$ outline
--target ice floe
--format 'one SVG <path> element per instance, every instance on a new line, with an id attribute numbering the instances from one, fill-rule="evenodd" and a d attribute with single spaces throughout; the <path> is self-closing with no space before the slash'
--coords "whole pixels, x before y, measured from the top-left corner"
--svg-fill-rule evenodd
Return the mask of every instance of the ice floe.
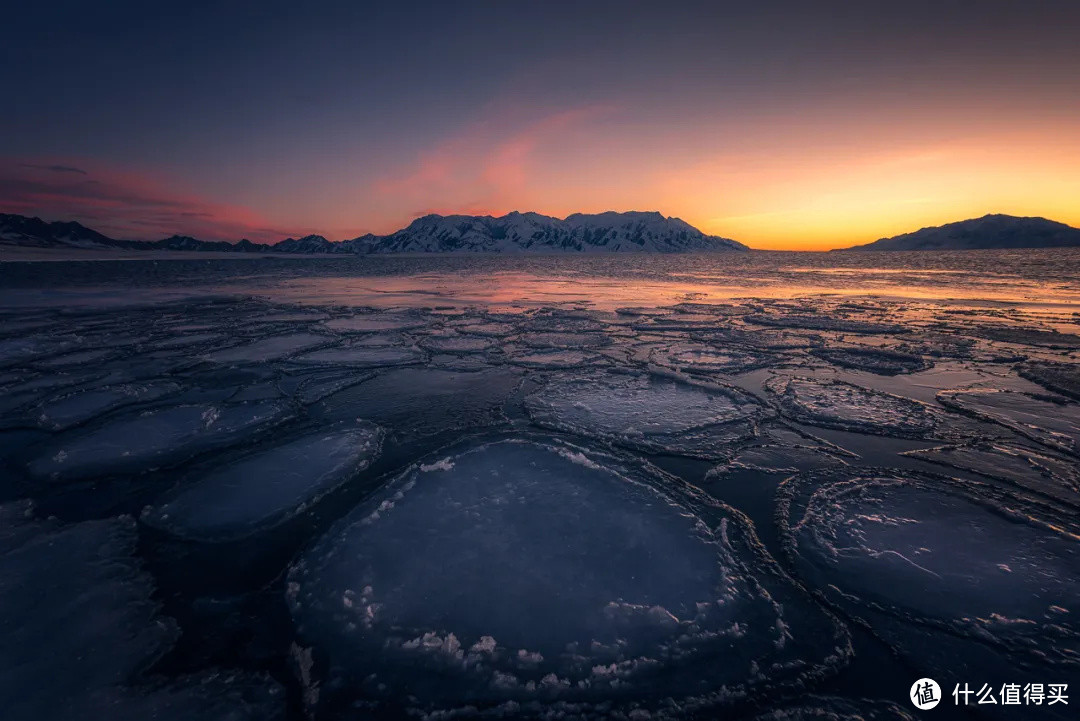
<path id="1" fill-rule="evenodd" d="M 119 357 L 120 353 L 116 350 L 109 348 L 99 348 L 71 352 L 53 356 L 37 361 L 35 365 L 44 369 L 58 369 L 81 366 L 89 364 L 96 364 Z"/>
<path id="2" fill-rule="evenodd" d="M 331 319 L 322 324 L 329 330 L 341 333 L 365 333 L 409 330 L 425 326 L 427 321 L 421 317 L 405 314 L 379 313 Z"/>
<path id="3" fill-rule="evenodd" d="M 939 425 L 939 416 L 930 406 L 911 399 L 832 379 L 826 380 L 813 378 L 776 376 L 765 385 L 776 399 L 780 411 L 784 416 L 800 423 L 857 432 L 898 437 L 917 438 L 933 436 Z"/>
<path id="4" fill-rule="evenodd" d="M 1080 468 L 1075 460 L 1007 441 L 987 442 L 952 445 L 906 451 L 904 455 L 1006 481 L 1021 487 L 1076 506 L 1080 506 Z"/>
<path id="5" fill-rule="evenodd" d="M 496 346 L 496 341 L 486 337 L 462 335 L 452 335 L 448 336 L 431 336 L 422 340 L 420 346 L 434 353 L 479 353 Z"/>
<path id="6" fill-rule="evenodd" d="M 77 479 L 116 473 L 137 473 L 173 464 L 205 451 L 234 444 L 283 419 L 289 408 L 278 402 L 264 401 L 235 404 L 165 406 L 117 418 L 89 430 L 62 434 L 27 466 L 32 475 L 42 478 Z"/>
<path id="7" fill-rule="evenodd" d="M 284 690 L 262 675 L 238 673 L 216 673 L 151 684 L 143 672 L 167 651 L 179 634 L 176 623 L 160 614 L 158 604 L 152 600 L 153 582 L 136 558 L 136 526 L 129 517 L 89 521 L 67 526 L 32 519 L 30 504 L 17 503 L 0 506 L 0 608 L 4 608 L 0 623 L 4 641 L 0 645 L 0 701 L 5 719 L 12 721 L 83 718 L 123 721 L 148 718 L 181 721 L 193 718 L 228 721 L 284 718 Z"/>
<path id="8" fill-rule="evenodd" d="M 398 434 L 422 436 L 448 430 L 494 425 L 504 420 L 502 406 L 520 384 L 520 371 L 504 368 L 475 371 L 460 371 L 423 367 L 408 367 L 390 370 L 370 380 L 326 397 L 310 408 L 311 417 L 322 423 L 364 418 L 375 422 Z"/>
<path id="9" fill-rule="evenodd" d="M 609 360 L 600 354 L 588 351 L 569 349 L 550 349 L 546 350 L 514 350 L 508 354 L 508 361 L 512 364 L 528 368 L 569 369 L 610 364 Z"/>
<path id="10" fill-rule="evenodd" d="M 797 706 L 788 706 L 775 709 L 755 717 L 752 721 L 915 721 L 916 717 L 906 709 L 890 702 L 862 699 L 854 700 L 836 697 L 807 695 Z"/>
<path id="11" fill-rule="evenodd" d="M 734 388 L 712 384 L 696 384 L 653 374 L 633 375 L 618 373 L 605 373 L 588 377 L 568 376 L 556 379 L 526 399 L 526 408 L 533 421 L 543 426 L 647 451 L 710 458 L 722 457 L 730 445 L 753 436 L 756 431 L 756 422 L 769 413 L 748 394 Z"/>
<path id="12" fill-rule="evenodd" d="M 1036 442 L 1080 457 L 1080 404 L 1060 401 L 1056 399 L 1022 392 L 993 388 L 974 388 L 942 391 L 938 396 L 938 400 L 947 407 L 1002 425 Z"/>
<path id="13" fill-rule="evenodd" d="M 1080 680 L 1073 592 L 1080 568 L 1071 545 L 1080 501 L 1077 351 L 1077 315 L 1057 308 L 967 307 L 866 298 L 753 299 L 612 311 L 550 298 L 498 308 L 475 303 L 384 310 L 276 305 L 250 299 L 0 314 L 0 496 L 36 500 L 0 507 L 0 586 L 3 630 L 29 649 L 0 645 L 2 717 L 163 719 L 312 717 L 316 719 L 506 717 L 601 719 L 738 718 L 904 719 L 897 706 L 859 699 L 867 675 L 917 669 L 945 681 Z M 826 686 L 815 683 L 853 653 L 838 617 L 864 625 L 853 642 L 862 664 Z M 770 548 L 783 553 L 786 571 L 755 541 L 751 517 Z M 144 509 L 143 524 L 93 518 Z M 156 596 L 184 629 L 171 651 L 176 625 L 158 612 Z M 435 303 L 438 297 L 393 295 L 394 303 Z M 290 685 L 289 701 L 260 671 Z M 366 273 L 366 260 L 341 258 L 342 265 Z M 865 468 L 890 458 L 906 470 Z M 903 704 L 907 683 L 885 697 Z M 16 633 L 25 616 L 33 637 Z"/>
<path id="14" fill-rule="evenodd" d="M 58 391 L 101 379 L 102 374 L 90 372 L 79 372 L 77 373 L 59 373 L 43 375 L 35 374 L 10 378 L 0 389 L 0 410 L 5 416 L 0 422 L 6 424 L 24 421 L 17 413 L 39 403 L 52 396 L 56 395 Z"/>
<path id="15" fill-rule="evenodd" d="M 518 329 L 513 324 L 496 322 L 476 323 L 471 322 L 457 327 L 459 331 L 472 335 L 501 338 L 509 336 L 515 333 Z"/>
<path id="16" fill-rule="evenodd" d="M 705 373 L 736 374 L 775 363 L 777 359 L 776 355 L 755 353 L 735 349 L 727 350 L 710 345 L 700 344 L 675 344 L 653 349 L 650 355 L 650 361 L 656 364 L 687 372 Z"/>
<path id="17" fill-rule="evenodd" d="M 787 554 L 798 576 L 830 602 L 857 616 L 881 613 L 904 622 L 939 628 L 1044 664 L 1071 666 L 1080 665 L 1080 627 L 1074 617 L 1080 602 L 1080 541 L 1076 520 L 984 485 L 900 470 L 847 468 L 832 472 L 813 472 L 796 476 L 782 483 L 779 499 L 779 517 Z M 893 643 L 913 643 L 900 632 L 889 631 Z"/>
<path id="18" fill-rule="evenodd" d="M 298 402 L 305 405 L 309 405 L 337 392 L 375 377 L 373 372 L 359 373 L 353 370 L 337 368 L 313 372 L 298 374 L 281 383 L 290 387 L 289 391 Z"/>
<path id="19" fill-rule="evenodd" d="M 547 718 L 565 712 L 579 718 L 630 717 L 671 718 L 744 699 L 760 689 L 796 684 L 844 661 L 848 653 L 845 631 L 788 583 L 758 545 L 739 513 L 669 484 L 656 472 L 603 454 L 550 440 L 514 438 L 465 445 L 436 461 L 414 465 L 337 524 L 293 565 L 287 580 L 287 595 L 301 638 L 327 661 L 306 673 L 321 689 L 310 712 L 331 715 L 362 698 L 373 716 L 397 706 L 410 715 L 480 716 L 511 709 L 514 716 Z"/>
<path id="20" fill-rule="evenodd" d="M 333 338 L 309 333 L 297 333 L 286 335 L 262 338 L 246 344 L 207 353 L 203 358 L 208 361 L 216 363 L 252 363 L 276 360 L 322 345 L 332 342 Z"/>
<path id="21" fill-rule="evenodd" d="M 165 381 L 156 382 L 124 384 L 87 389 L 57 396 L 48 400 L 37 409 L 36 418 L 39 425 L 54 430 L 59 430 L 84 423 L 100 415 L 129 405 L 152 402 L 176 393 L 181 389 L 175 382 Z"/>
<path id="22" fill-rule="evenodd" d="M 611 340 L 608 336 L 598 333 L 550 332 L 539 332 L 522 335 L 519 340 L 526 345 L 538 348 L 564 348 L 568 349 L 597 348 L 610 344 Z"/>
<path id="23" fill-rule="evenodd" d="M 1018 371 L 1021 376 L 1052 391 L 1069 397 L 1075 400 L 1080 400 L 1080 363 L 1067 363 L 1033 362 L 1020 365 Z"/>
<path id="24" fill-rule="evenodd" d="M 27 336 L 10 338 L 0 340 L 0 367 L 23 363 L 78 347 L 79 341 L 78 337 Z"/>
<path id="25" fill-rule="evenodd" d="M 929 368 L 931 364 L 921 356 L 882 348 L 848 347 L 829 346 L 813 349 L 811 353 L 836 365 L 865 371 L 881 375 L 893 375 L 916 372 Z"/>
<path id="26" fill-rule="evenodd" d="M 301 364 L 324 365 L 339 365 L 365 368 L 410 365 L 422 362 L 426 356 L 421 352 L 411 347 L 350 345 L 349 346 L 325 348 L 294 357 L 291 361 Z"/>
<path id="27" fill-rule="evenodd" d="M 1062 350 L 1071 350 L 1080 349 L 1080 335 L 1055 331 L 1007 325 L 987 326 L 975 328 L 965 331 L 972 335 L 1003 343 L 1033 346 Z"/>
<path id="28" fill-rule="evenodd" d="M 294 516 L 368 466 L 378 454 L 382 439 L 382 430 L 372 424 L 361 424 L 346 430 L 317 432 L 255 453 L 185 482 L 167 497 L 143 512 L 142 521 L 185 538 L 203 541 L 231 540 L 264 530 Z"/>
<path id="29" fill-rule="evenodd" d="M 829 468 L 836 468 L 847 464 L 844 456 L 825 447 L 819 446 L 774 443 L 748 446 L 733 453 L 730 460 L 711 469 L 706 476 L 707 480 L 720 481 L 730 478 L 741 472 L 752 472 L 768 474 L 789 474 L 801 471 Z"/>
<path id="30" fill-rule="evenodd" d="M 898 334 L 908 332 L 907 328 L 899 324 L 840 318 L 823 315 L 797 314 L 748 314 L 742 318 L 746 323 L 784 328 L 799 328 L 812 330 L 867 334 Z"/>

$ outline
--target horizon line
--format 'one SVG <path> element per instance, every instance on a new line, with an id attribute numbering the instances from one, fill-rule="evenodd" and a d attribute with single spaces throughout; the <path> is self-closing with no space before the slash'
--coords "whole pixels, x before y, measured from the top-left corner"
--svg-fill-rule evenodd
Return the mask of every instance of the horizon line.
<path id="1" fill-rule="evenodd" d="M 688 221 L 673 215 L 669 216 L 658 210 L 629 210 L 625 211 L 609 210 L 592 213 L 577 211 L 561 217 L 536 211 L 511 210 L 501 215 L 470 213 L 425 213 L 414 216 L 407 224 L 389 233 L 382 234 L 370 232 L 333 241 L 320 233 L 310 233 L 296 237 L 289 235 L 273 242 L 254 241 L 244 237 L 233 240 L 207 240 L 181 232 L 176 232 L 157 239 L 110 236 L 96 229 L 82 220 L 75 219 L 59 220 L 47 220 L 41 216 L 2 212 L 0 214 L 32 219 L 47 223 L 74 223 L 113 240 L 142 243 L 152 243 L 175 238 L 187 238 L 202 242 L 224 243 L 235 245 L 243 242 L 272 247 L 289 240 L 303 240 L 309 238 L 320 238 L 335 245 L 368 237 L 385 238 L 407 229 L 418 220 L 431 217 L 446 218 L 484 218 L 499 220 L 515 215 L 533 215 L 564 222 L 575 216 L 626 215 L 633 214 L 658 216 L 666 220 L 679 221 L 708 237 L 737 242 L 753 252 L 830 252 L 836 250 L 854 249 L 874 242 L 903 236 L 924 230 L 940 228 L 949 225 L 996 216 L 1023 219 L 1043 220 L 1060 223 L 1070 228 L 1079 229 L 1066 223 L 1041 216 L 1027 215 L 1015 215 L 999 212 L 991 212 L 934 225 L 927 225 L 890 236 L 882 236 L 849 246 L 829 248 L 756 248 L 730 236 L 713 234 L 702 230 Z"/>

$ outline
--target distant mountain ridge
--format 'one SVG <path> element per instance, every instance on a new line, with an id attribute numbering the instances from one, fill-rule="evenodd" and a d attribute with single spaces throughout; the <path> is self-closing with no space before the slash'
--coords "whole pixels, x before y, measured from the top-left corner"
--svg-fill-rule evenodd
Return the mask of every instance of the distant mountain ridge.
<path id="1" fill-rule="evenodd" d="M 949 250 L 1063 247 L 1080 247 L 1080 229 L 1039 217 L 1021 217 L 998 214 L 990 214 L 982 217 L 927 228 L 841 250 L 879 251 L 914 250 Z"/>
<path id="2" fill-rule="evenodd" d="M 747 251 L 747 246 L 732 240 L 706 234 L 678 218 L 668 218 L 657 212 L 609 212 L 597 214 L 575 214 L 563 219 L 532 213 L 513 212 L 501 217 L 458 215 L 428 215 L 418 218 L 405 228 L 385 236 L 369 234 L 343 241 L 331 241 L 317 234 L 297 239 L 289 238 L 272 245 L 255 243 L 245 239 L 238 242 L 208 241 L 177 235 L 158 241 L 116 240 L 75 222 L 50 222 L 18 215 L 0 214 L 0 244 L 42 247 L 280 253 L 349 253 L 354 254 L 474 252 L 494 253 Z"/>
<path id="3" fill-rule="evenodd" d="M 94 248 L 117 247 L 115 240 L 75 222 L 47 222 L 35 217 L 7 214 L 0 214 L 0 243 L 34 247 L 48 247 L 63 246 L 81 248 Z"/>

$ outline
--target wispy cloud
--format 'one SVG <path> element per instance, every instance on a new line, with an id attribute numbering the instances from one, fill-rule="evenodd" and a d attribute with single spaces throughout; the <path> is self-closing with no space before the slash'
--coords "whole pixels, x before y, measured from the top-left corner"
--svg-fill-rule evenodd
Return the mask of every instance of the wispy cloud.
<path id="1" fill-rule="evenodd" d="M 20 163 L 20 167 L 41 170 L 45 170 L 58 173 L 72 173 L 84 175 L 89 174 L 84 170 L 78 167 L 63 165 L 45 165 L 29 163 Z"/>
<path id="2" fill-rule="evenodd" d="M 308 232 L 307 228 L 278 228 L 250 209 L 216 202 L 175 190 L 170 184 L 148 174 L 84 163 L 76 164 L 19 160 L 0 158 L 0 211 L 40 216 L 52 220 L 78 220 L 104 233 L 123 238 L 154 239 L 177 233 L 208 239 L 236 240 L 245 237 L 258 241 L 271 241 Z"/>
<path id="3" fill-rule="evenodd" d="M 550 146 L 559 142 L 565 133 L 603 116 L 612 110 L 609 105 L 592 105 L 549 114 L 538 118 L 510 120 L 498 117 L 488 117 L 420 153 L 418 159 L 411 167 L 384 175 L 373 183 L 372 190 L 382 203 L 405 208 L 425 208 L 416 216 L 434 212 L 443 213 L 499 214 L 519 208 L 522 203 L 528 203 L 536 162 Z"/>

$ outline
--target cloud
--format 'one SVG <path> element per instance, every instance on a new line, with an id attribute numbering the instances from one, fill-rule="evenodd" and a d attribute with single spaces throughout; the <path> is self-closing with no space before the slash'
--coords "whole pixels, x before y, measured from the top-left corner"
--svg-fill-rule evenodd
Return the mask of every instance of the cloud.
<path id="1" fill-rule="evenodd" d="M 497 115 L 477 122 L 422 153 L 411 168 L 386 175 L 372 183 L 372 191 L 382 204 L 403 208 L 426 208 L 415 216 L 431 213 L 501 214 L 515 209 L 532 210 L 518 206 L 529 201 L 538 158 L 560 142 L 567 132 L 577 129 L 611 111 L 610 105 L 592 105 L 549 114 L 536 119 L 509 118 Z"/>
<path id="2" fill-rule="evenodd" d="M 60 173 L 72 173 L 84 175 L 89 175 L 86 171 L 78 167 L 63 165 L 44 165 L 28 163 L 20 163 L 20 167 L 41 170 L 45 170 Z"/>
<path id="3" fill-rule="evenodd" d="M 171 185 L 143 172 L 136 172 L 82 163 L 87 169 L 66 163 L 18 160 L 0 158 L 0 211 L 41 216 L 49 220 L 76 220 L 108 235 L 121 238 L 152 240 L 174 234 L 190 235 L 204 239 L 234 241 L 244 237 L 257 241 L 276 241 L 288 235 L 298 236 L 310 232 L 305 228 L 278 228 L 248 208 L 210 201 L 194 195 L 177 191 Z"/>

